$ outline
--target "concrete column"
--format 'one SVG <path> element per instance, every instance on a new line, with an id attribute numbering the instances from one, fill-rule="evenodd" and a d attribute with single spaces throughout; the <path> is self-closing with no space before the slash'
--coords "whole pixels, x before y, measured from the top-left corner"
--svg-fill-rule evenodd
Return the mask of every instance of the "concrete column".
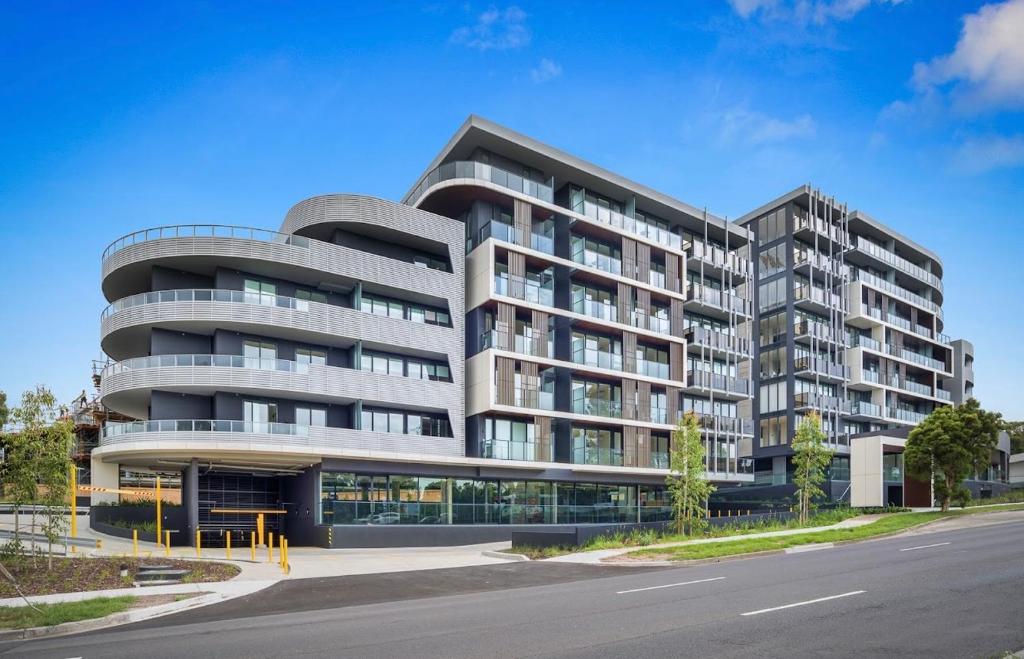
<path id="1" fill-rule="evenodd" d="M 119 464 L 104 462 L 96 456 L 91 456 L 92 485 L 117 490 L 119 486 Z M 92 492 L 90 499 L 92 505 L 103 503 L 110 503 L 117 504 L 120 496 L 116 493 Z"/>
<path id="2" fill-rule="evenodd" d="M 198 462 L 194 457 L 185 471 L 183 479 L 183 503 L 186 507 L 187 519 L 187 526 L 189 542 L 189 546 L 194 546 L 195 542 L 195 533 L 199 526 L 198 467 Z"/>

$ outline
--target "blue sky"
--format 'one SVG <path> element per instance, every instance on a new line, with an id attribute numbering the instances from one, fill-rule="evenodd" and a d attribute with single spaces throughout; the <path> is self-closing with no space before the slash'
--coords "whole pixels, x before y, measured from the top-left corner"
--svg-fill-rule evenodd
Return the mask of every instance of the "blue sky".
<path id="1" fill-rule="evenodd" d="M 99 358 L 100 254 L 113 238 L 141 228 L 168 224 L 219 223 L 276 228 L 290 205 L 313 194 L 348 191 L 398 199 L 469 113 L 478 113 L 723 216 L 736 217 L 808 180 L 934 250 L 945 259 L 946 332 L 975 342 L 977 393 L 984 406 L 1024 419 L 1019 373 L 1024 372 L 1024 258 L 1024 0 L 991 3 L 917 0 L 734 0 L 654 3 L 312 3 L 3 3 L 0 13 L 0 274 L 7 294 L 0 320 L 0 343 L 7 347 L 0 384 L 14 398 L 37 382 L 50 385 L 63 400 L 90 386 L 90 360 Z"/>

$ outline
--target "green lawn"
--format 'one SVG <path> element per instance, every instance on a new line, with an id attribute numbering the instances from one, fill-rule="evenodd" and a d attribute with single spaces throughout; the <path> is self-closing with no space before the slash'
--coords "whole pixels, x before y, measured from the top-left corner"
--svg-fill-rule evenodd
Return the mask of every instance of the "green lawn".
<path id="1" fill-rule="evenodd" d="M 99 618 L 125 611 L 136 598 L 131 596 L 97 598 L 75 602 L 36 605 L 42 611 L 37 611 L 28 606 L 14 607 L 0 607 L 0 629 L 19 629 L 55 625 L 68 622 Z"/>
<path id="2" fill-rule="evenodd" d="M 631 552 L 628 556 L 664 560 L 692 560 L 713 558 L 768 551 L 775 551 L 807 544 L 843 542 L 860 540 L 894 533 L 943 518 L 978 513 L 1024 510 L 1024 504 L 988 509 L 971 508 L 964 510 L 954 510 L 947 513 L 937 512 L 897 513 L 882 517 L 872 523 L 853 528 L 831 530 L 797 535 L 729 541 L 725 542 L 688 545 L 673 548 L 647 549 Z"/>

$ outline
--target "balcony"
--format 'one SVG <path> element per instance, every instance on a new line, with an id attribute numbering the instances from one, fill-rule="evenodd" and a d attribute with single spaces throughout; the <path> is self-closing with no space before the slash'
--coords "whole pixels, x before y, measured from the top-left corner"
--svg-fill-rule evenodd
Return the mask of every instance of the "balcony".
<path id="1" fill-rule="evenodd" d="M 650 422 L 660 424 L 668 424 L 668 412 L 666 408 L 651 406 L 649 412 L 649 418 Z"/>
<path id="2" fill-rule="evenodd" d="M 529 387 L 513 387 L 513 406 L 517 407 L 550 411 L 554 411 L 554 393 L 550 391 L 544 391 Z"/>
<path id="3" fill-rule="evenodd" d="M 654 315 L 646 314 L 634 309 L 631 315 L 631 325 L 640 329 L 646 329 L 650 331 L 662 334 L 670 334 L 670 320 L 666 317 L 661 317 Z"/>
<path id="4" fill-rule="evenodd" d="M 574 363 L 597 368 L 619 371 L 623 371 L 623 364 L 622 355 L 593 349 L 580 348 L 573 351 L 572 356 L 572 362 Z"/>
<path id="5" fill-rule="evenodd" d="M 715 433 L 719 432 L 726 433 L 748 435 L 753 435 L 753 423 L 752 419 L 717 415 L 694 412 L 698 423 L 698 427 L 704 432 Z M 688 411 L 681 411 L 678 418 L 683 418 Z"/>
<path id="6" fill-rule="evenodd" d="M 847 366 L 835 363 L 822 358 L 807 356 L 798 358 L 794 362 L 794 368 L 797 373 L 807 373 L 817 375 L 824 379 L 835 381 L 841 381 L 850 379 L 850 370 Z"/>
<path id="7" fill-rule="evenodd" d="M 941 306 L 930 300 L 893 283 L 857 268 L 852 268 L 852 281 L 859 281 L 888 293 L 905 301 L 920 307 L 942 319 L 943 315 Z"/>
<path id="8" fill-rule="evenodd" d="M 688 260 L 702 263 L 718 271 L 729 271 L 741 279 L 747 279 L 753 276 L 753 266 L 751 261 L 721 247 L 710 244 L 700 240 L 686 242 L 684 247 Z"/>
<path id="9" fill-rule="evenodd" d="M 687 288 L 687 302 L 694 302 L 698 307 L 703 307 L 705 312 L 709 308 L 729 314 L 735 314 L 741 316 L 751 316 L 751 306 L 750 301 L 742 298 L 738 295 L 699 284 L 689 284 Z"/>
<path id="10" fill-rule="evenodd" d="M 877 352 L 881 352 L 882 348 L 880 342 L 872 338 L 857 334 L 851 333 L 849 340 L 849 347 L 854 348 L 859 347 L 871 350 Z"/>
<path id="11" fill-rule="evenodd" d="M 103 262 L 110 256 L 124 248 L 140 243 L 167 238 L 231 238 L 302 247 L 310 247 L 310 238 L 260 229 L 222 225 L 180 225 L 160 227 L 142 230 L 128 234 L 112 242 L 103 252 L 102 258 Z"/>
<path id="12" fill-rule="evenodd" d="M 887 344 L 886 351 L 889 354 L 934 370 L 946 372 L 947 370 L 944 362 L 910 350 Z"/>
<path id="13" fill-rule="evenodd" d="M 542 449 L 542 444 L 535 442 L 501 440 L 490 438 L 486 438 L 481 441 L 480 452 L 480 457 L 484 458 L 504 460 L 554 462 L 553 446 L 549 444 L 545 453 Z"/>
<path id="14" fill-rule="evenodd" d="M 583 201 L 572 208 L 573 211 L 589 218 L 624 231 L 628 233 L 646 238 L 666 247 L 681 249 L 682 242 L 680 236 L 669 231 L 632 218 L 606 207 L 595 204 L 588 201 Z"/>
<path id="15" fill-rule="evenodd" d="M 531 303 L 549 307 L 554 307 L 553 290 L 527 278 L 518 276 L 500 274 L 494 276 L 494 294 L 519 299 Z"/>
<path id="16" fill-rule="evenodd" d="M 883 418 L 883 408 L 879 405 L 864 401 L 851 401 L 850 414 L 853 416 L 879 418 Z"/>
<path id="17" fill-rule="evenodd" d="M 693 326 L 686 329 L 685 337 L 688 344 L 716 350 L 746 355 L 750 355 L 750 342 L 745 338 L 707 329 L 703 327 Z"/>
<path id="18" fill-rule="evenodd" d="M 850 401 L 836 397 L 819 395 L 806 392 L 802 392 L 794 395 L 794 406 L 798 409 L 808 409 L 836 411 L 843 414 L 849 414 L 851 407 Z"/>
<path id="19" fill-rule="evenodd" d="M 528 244 L 530 248 L 548 254 L 554 254 L 554 242 L 552 238 L 541 234 L 530 232 L 529 237 L 529 243 L 520 239 L 520 231 L 510 225 L 494 221 L 492 221 L 486 226 L 490 228 L 482 238 L 490 237 L 497 240 L 517 245 L 523 245 Z"/>
<path id="20" fill-rule="evenodd" d="M 794 335 L 796 339 L 811 338 L 831 342 L 845 347 L 847 339 L 846 334 L 844 329 L 834 330 L 828 324 L 817 321 L 803 320 L 794 325 Z"/>
<path id="21" fill-rule="evenodd" d="M 841 311 L 845 311 L 845 304 L 842 296 L 818 287 L 806 285 L 801 285 L 794 288 L 794 301 L 797 305 L 802 303 L 820 309 L 836 309 Z"/>
<path id="22" fill-rule="evenodd" d="M 645 375 L 649 377 L 664 379 L 669 379 L 670 375 L 670 371 L 669 364 L 665 363 L 652 361 L 644 359 L 637 359 L 635 372 L 641 375 Z"/>
<path id="23" fill-rule="evenodd" d="M 622 402 L 596 398 L 583 397 L 572 400 L 572 413 L 577 414 L 606 417 L 611 418 L 622 418 Z"/>
<path id="24" fill-rule="evenodd" d="M 424 178 L 407 196 L 404 203 L 416 206 L 431 187 L 445 181 L 459 179 L 473 179 L 487 182 L 549 203 L 553 203 L 553 188 L 549 185 L 530 180 L 489 164 L 472 161 L 456 161 L 443 164 L 428 173 Z"/>
<path id="25" fill-rule="evenodd" d="M 102 429 L 101 440 L 115 440 L 119 437 L 144 433 L 169 433 L 215 432 L 255 434 L 287 435 L 303 437 L 309 435 L 309 426 L 271 422 L 256 422 L 233 420 L 150 420 L 115 423 L 105 423 Z"/>
<path id="26" fill-rule="evenodd" d="M 595 465 L 618 466 L 623 466 L 623 451 L 619 449 L 592 447 L 587 446 L 573 448 L 572 460 L 573 464 Z"/>
<path id="27" fill-rule="evenodd" d="M 514 334 L 511 338 L 512 351 L 521 354 L 544 358 L 552 358 L 554 353 L 553 347 L 554 343 L 550 338 L 545 344 L 541 344 L 529 336 Z M 482 333 L 480 339 L 480 349 L 508 349 L 501 347 L 508 345 L 508 334 L 493 329 Z"/>
<path id="28" fill-rule="evenodd" d="M 907 423 L 917 424 L 923 421 L 929 414 L 898 408 L 889 407 L 887 410 L 887 416 Z"/>
<path id="29" fill-rule="evenodd" d="M 278 359 L 244 357 L 239 355 L 199 354 L 179 354 L 175 355 L 159 355 L 135 358 L 111 363 L 105 366 L 101 374 L 101 379 L 130 371 L 167 367 L 201 367 L 238 368 L 295 373 L 308 373 L 310 364 L 305 362 L 300 362 Z"/>
<path id="30" fill-rule="evenodd" d="M 572 254 L 572 260 L 577 263 L 615 275 L 622 275 L 622 265 L 621 260 L 607 255 L 600 254 L 594 251 L 583 248 L 581 242 Z"/>
<path id="31" fill-rule="evenodd" d="M 608 322 L 618 322 L 617 304 L 612 303 L 605 303 L 594 300 L 589 300 L 579 299 L 573 301 L 573 312 Z"/>
<path id="32" fill-rule="evenodd" d="M 951 401 L 951 392 L 940 388 L 935 388 L 934 393 L 935 397 L 945 401 Z"/>
<path id="33" fill-rule="evenodd" d="M 668 469 L 670 464 L 670 456 L 668 452 L 651 452 L 650 457 L 650 464 L 651 468 L 662 469 Z"/>
<path id="34" fill-rule="evenodd" d="M 794 269 L 807 268 L 811 268 L 827 272 L 838 277 L 844 277 L 848 275 L 849 271 L 848 267 L 841 263 L 838 258 L 810 249 L 797 249 L 794 253 Z"/>
<path id="35" fill-rule="evenodd" d="M 815 233 L 831 240 L 841 246 L 848 247 L 849 243 L 849 234 L 839 226 L 835 225 L 831 225 L 820 218 L 797 213 L 794 218 L 794 233 L 806 232 Z"/>
<path id="36" fill-rule="evenodd" d="M 868 255 L 885 264 L 895 268 L 928 284 L 939 291 L 943 290 L 942 282 L 940 278 L 917 265 L 876 244 L 859 237 L 854 237 L 853 249 Z"/>
<path id="37" fill-rule="evenodd" d="M 687 382 L 690 387 L 715 390 L 721 392 L 746 396 L 750 396 L 750 380 L 701 370 L 692 370 L 688 372 Z"/>

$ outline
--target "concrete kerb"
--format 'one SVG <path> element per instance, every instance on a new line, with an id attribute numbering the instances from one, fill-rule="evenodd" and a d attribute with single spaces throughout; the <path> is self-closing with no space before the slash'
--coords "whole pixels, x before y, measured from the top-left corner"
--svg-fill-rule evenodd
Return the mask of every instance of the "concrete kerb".
<path id="1" fill-rule="evenodd" d="M 85 632 L 147 620 L 225 601 L 257 592 L 272 585 L 276 581 L 223 582 L 187 584 L 101 591 L 93 591 L 28 597 L 34 603 L 50 603 L 64 601 L 76 601 L 121 595 L 151 595 L 200 592 L 207 594 L 175 602 L 126 611 L 101 618 L 64 623 L 54 626 L 0 631 L 0 641 L 32 639 Z M 225 584 L 239 586 L 226 591 L 217 587 Z M 0 605 L 10 606 L 9 600 L 0 600 Z M 23 607 L 25 601 L 18 599 Z M 208 592 L 218 589 L 222 592 Z M 62 598 L 49 601 L 53 597 Z"/>

